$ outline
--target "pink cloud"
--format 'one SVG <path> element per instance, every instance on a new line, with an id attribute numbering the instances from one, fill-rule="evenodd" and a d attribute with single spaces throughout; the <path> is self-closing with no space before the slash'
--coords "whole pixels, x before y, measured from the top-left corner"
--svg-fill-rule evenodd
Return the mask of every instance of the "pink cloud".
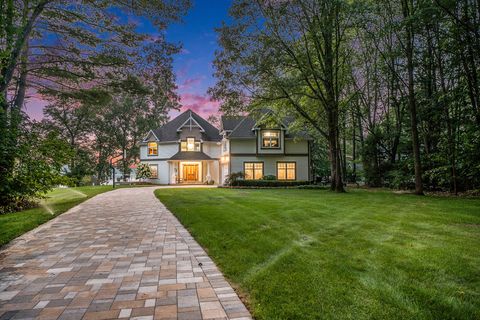
<path id="1" fill-rule="evenodd" d="M 45 106 L 49 104 L 48 99 L 40 94 L 34 89 L 29 89 L 26 96 L 25 103 L 23 109 L 32 119 L 39 120 L 43 119 L 43 110 Z"/>
<path id="2" fill-rule="evenodd" d="M 219 112 L 220 102 L 213 100 L 210 96 L 206 95 L 195 94 L 189 93 L 185 93 L 180 95 L 181 112 L 182 112 L 188 109 L 191 109 L 197 113 L 201 116 L 205 118 L 212 114 L 216 114 Z"/>
<path id="3" fill-rule="evenodd" d="M 37 120 L 41 120 L 43 117 L 43 108 L 49 103 L 45 100 L 34 98 L 30 98 L 32 99 L 29 99 L 24 108 L 24 111 L 33 119 Z"/>
<path id="4" fill-rule="evenodd" d="M 201 82 L 204 78 L 203 76 L 201 77 L 187 78 L 182 84 L 178 85 L 178 89 L 181 90 L 189 90 L 201 83 Z"/>

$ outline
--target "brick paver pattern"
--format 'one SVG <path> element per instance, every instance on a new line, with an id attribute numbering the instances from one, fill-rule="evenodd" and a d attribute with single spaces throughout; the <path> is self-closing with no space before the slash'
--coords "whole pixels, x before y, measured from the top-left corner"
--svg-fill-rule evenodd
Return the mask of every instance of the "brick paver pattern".
<path id="1" fill-rule="evenodd" d="M 14 241 L 12 245 L 0 252 L 0 319 L 107 319 L 126 318 L 143 320 L 154 319 L 251 319 L 250 314 L 235 292 L 206 253 L 172 214 L 156 198 L 153 193 L 154 187 L 122 189 L 98 195 Z"/>

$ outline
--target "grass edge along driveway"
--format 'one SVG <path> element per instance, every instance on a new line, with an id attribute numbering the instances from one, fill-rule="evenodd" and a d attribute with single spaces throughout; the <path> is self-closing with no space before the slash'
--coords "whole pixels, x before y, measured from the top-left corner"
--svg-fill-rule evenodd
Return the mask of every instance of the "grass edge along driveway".
<path id="1" fill-rule="evenodd" d="M 29 209 L 17 212 L 0 215 L 0 247 L 8 243 L 12 240 L 46 222 L 67 211 L 71 208 L 98 194 L 113 190 L 111 186 L 83 186 L 85 187 L 67 188 L 56 188 L 47 194 L 45 199 L 41 199 L 39 207 Z"/>
<path id="2" fill-rule="evenodd" d="M 205 249 L 230 281 L 247 294 L 249 307 L 256 319 L 480 319 L 480 203 L 478 199 L 439 198 L 395 194 L 389 191 L 352 190 L 346 194 L 337 194 L 321 190 L 297 190 L 165 189 L 155 190 L 156 195 L 179 219 Z"/>

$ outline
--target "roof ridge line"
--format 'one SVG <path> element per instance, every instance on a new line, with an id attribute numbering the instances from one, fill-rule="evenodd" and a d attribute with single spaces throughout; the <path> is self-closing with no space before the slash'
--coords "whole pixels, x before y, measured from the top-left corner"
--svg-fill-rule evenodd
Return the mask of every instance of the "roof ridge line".
<path id="1" fill-rule="evenodd" d="M 233 128 L 231 134 L 243 123 L 248 116 L 243 116 L 242 120 L 239 122 L 235 128 Z"/>

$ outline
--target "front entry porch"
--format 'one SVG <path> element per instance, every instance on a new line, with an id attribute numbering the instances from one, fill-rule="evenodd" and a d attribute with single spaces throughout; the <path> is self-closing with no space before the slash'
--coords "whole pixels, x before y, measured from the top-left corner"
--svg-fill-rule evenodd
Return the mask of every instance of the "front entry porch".
<path id="1" fill-rule="evenodd" d="M 219 168 L 217 160 L 186 161 L 181 161 L 169 160 L 169 166 L 171 175 L 170 184 L 204 184 L 210 181 L 214 181 L 215 184 L 218 184 L 218 172 Z"/>

